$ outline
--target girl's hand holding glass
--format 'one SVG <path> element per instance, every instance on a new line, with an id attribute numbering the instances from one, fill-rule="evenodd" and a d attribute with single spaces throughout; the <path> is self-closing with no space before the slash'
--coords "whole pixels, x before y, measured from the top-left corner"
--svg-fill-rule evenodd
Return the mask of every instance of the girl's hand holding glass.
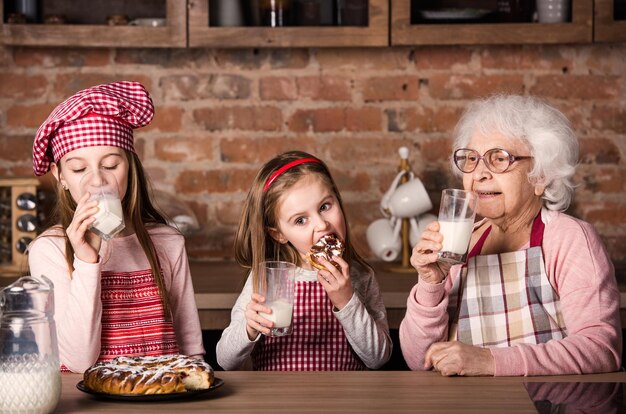
<path id="1" fill-rule="evenodd" d="M 449 271 L 451 264 L 443 262 L 438 262 L 438 252 L 443 248 L 443 235 L 439 232 L 440 226 L 438 220 L 430 223 L 422 234 L 420 239 L 413 249 L 412 255 L 410 261 L 412 266 L 417 270 L 420 279 L 428 283 L 435 284 L 439 283 L 445 278 Z"/>
<path id="2" fill-rule="evenodd" d="M 74 250 L 75 256 L 82 261 L 88 263 L 96 263 L 98 260 L 98 256 L 101 243 L 101 238 L 89 231 L 89 227 L 95 220 L 94 216 L 98 211 L 98 202 L 95 200 L 89 200 L 90 194 L 87 192 L 80 197 L 72 220 L 66 230 L 66 234 Z"/>
<path id="3" fill-rule="evenodd" d="M 247 324 L 246 325 L 249 340 L 254 340 L 260 332 L 268 336 L 275 323 L 259 315 L 260 312 L 268 314 L 271 314 L 272 309 L 262 304 L 265 303 L 265 297 L 257 293 L 252 293 L 251 300 L 247 305 L 245 315 Z"/>
<path id="4" fill-rule="evenodd" d="M 317 259 L 328 269 L 318 271 L 318 280 L 323 286 L 335 308 L 340 310 L 344 308 L 353 296 L 353 290 L 350 278 L 349 265 L 344 259 L 338 256 L 334 256 L 333 260 L 340 266 L 341 270 L 338 269 L 326 259 L 322 258 Z"/>

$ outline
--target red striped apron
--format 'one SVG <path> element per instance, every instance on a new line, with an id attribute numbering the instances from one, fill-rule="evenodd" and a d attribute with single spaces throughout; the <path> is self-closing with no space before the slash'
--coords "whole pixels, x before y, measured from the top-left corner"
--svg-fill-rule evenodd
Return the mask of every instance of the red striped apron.
<path id="1" fill-rule="evenodd" d="M 114 272 L 102 271 L 101 276 L 101 295 L 102 307 L 101 330 L 101 349 L 98 361 L 108 360 L 120 356 L 156 356 L 179 353 L 179 351 L 171 318 L 165 318 L 164 312 L 158 289 L 151 269 L 132 272 Z M 62 371 L 68 371 L 66 367 L 62 366 Z"/>
<path id="2" fill-rule="evenodd" d="M 267 371 L 333 371 L 364 370 L 365 366 L 356 355 L 349 344 L 342 326 L 332 312 L 333 306 L 328 296 L 320 283 L 316 281 L 297 281 L 295 285 L 292 334 L 281 337 L 272 337 L 262 336 L 252 352 L 253 369 Z"/>
<path id="3" fill-rule="evenodd" d="M 457 340 L 471 345 L 485 347 L 508 347 L 520 343 L 534 344 L 545 343 L 552 339 L 563 339 L 566 335 L 566 330 L 560 309 L 560 303 L 558 295 L 551 286 L 546 273 L 541 245 L 543 240 L 544 224 L 539 213 L 533 222 L 529 249 L 499 254 L 479 255 L 491 228 L 487 229 L 478 241 L 468 256 L 468 263 L 464 265 L 449 294 L 448 312 L 451 323 L 449 334 L 449 340 Z"/>

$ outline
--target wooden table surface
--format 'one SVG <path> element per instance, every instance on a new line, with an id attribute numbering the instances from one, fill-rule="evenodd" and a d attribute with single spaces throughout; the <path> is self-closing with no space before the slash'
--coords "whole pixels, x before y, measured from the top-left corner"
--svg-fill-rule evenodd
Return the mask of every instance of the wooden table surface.
<path id="1" fill-rule="evenodd" d="M 527 391 L 525 382 L 540 382 L 542 386 L 560 386 L 562 382 L 596 385 L 619 387 L 626 383 L 626 373 L 619 373 L 579 376 L 515 378 L 502 378 L 484 377 L 470 378 L 458 377 L 446 378 L 432 372 L 405 372 L 383 371 L 348 372 L 265 372 L 240 371 L 215 373 L 225 382 L 223 386 L 199 399 L 155 402 L 123 402 L 96 398 L 77 389 L 76 385 L 83 377 L 79 374 L 62 374 L 62 395 L 56 413 L 125 413 L 130 412 L 227 413 L 379 413 L 537 413 L 535 407 Z M 620 391 L 617 401 L 610 400 L 611 404 L 619 406 L 618 412 L 623 412 L 623 396 Z M 580 405 L 591 400 L 583 386 L 580 390 Z M 572 399 L 571 390 L 566 391 L 568 398 Z M 596 388 L 593 396 L 599 397 Z M 559 397 L 553 390 L 550 395 Z"/>

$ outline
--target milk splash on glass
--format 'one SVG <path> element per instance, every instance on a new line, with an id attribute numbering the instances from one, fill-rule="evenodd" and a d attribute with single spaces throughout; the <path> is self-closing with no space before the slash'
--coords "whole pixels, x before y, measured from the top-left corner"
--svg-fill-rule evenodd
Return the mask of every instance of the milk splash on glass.
<path id="1" fill-rule="evenodd" d="M 257 292 L 265 297 L 265 303 L 264 305 L 272 309 L 272 313 L 258 313 L 264 318 L 274 323 L 268 336 L 284 336 L 292 333 L 292 321 L 295 285 L 295 271 L 296 267 L 293 263 L 278 261 L 266 261 L 261 264 L 261 270 L 262 274 L 257 275 L 255 290 Z"/>
<path id="2" fill-rule="evenodd" d="M 443 235 L 443 246 L 441 250 L 438 254 L 438 260 L 454 264 L 459 264 L 465 262 L 473 228 L 476 210 L 477 200 L 477 196 L 475 193 L 456 189 L 443 189 L 438 221 L 440 226 L 439 232 Z"/>
<path id="3" fill-rule="evenodd" d="M 98 211 L 94 215 L 95 221 L 90 225 L 89 229 L 103 239 L 108 241 L 125 228 L 124 215 L 119 193 L 119 186 L 113 174 L 102 171 L 97 172 L 88 172 L 81 180 L 81 187 L 82 193 L 89 192 L 91 195 L 89 201 L 97 200 Z"/>

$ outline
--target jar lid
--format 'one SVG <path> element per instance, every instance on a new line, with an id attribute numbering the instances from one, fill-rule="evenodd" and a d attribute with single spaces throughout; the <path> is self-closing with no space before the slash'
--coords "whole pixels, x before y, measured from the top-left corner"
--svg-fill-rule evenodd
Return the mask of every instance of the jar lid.
<path id="1" fill-rule="evenodd" d="M 24 315 L 33 315 L 38 314 L 45 317 L 52 317 L 54 312 L 54 306 L 53 283 L 43 275 L 38 277 L 32 276 L 24 276 L 0 291 L 0 317 Z"/>

